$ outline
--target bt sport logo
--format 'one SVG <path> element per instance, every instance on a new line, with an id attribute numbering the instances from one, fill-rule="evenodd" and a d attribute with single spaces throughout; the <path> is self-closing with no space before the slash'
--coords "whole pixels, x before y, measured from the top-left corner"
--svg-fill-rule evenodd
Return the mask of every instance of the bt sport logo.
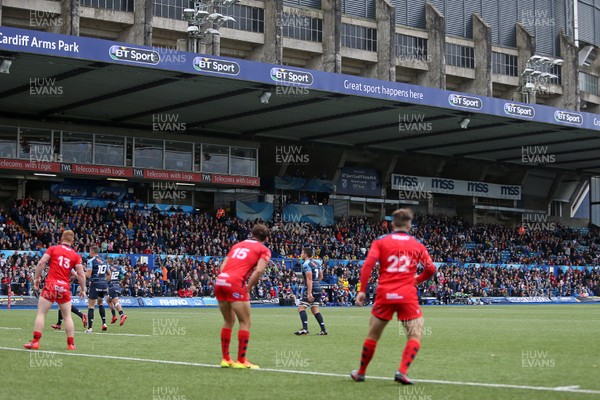
<path id="1" fill-rule="evenodd" d="M 512 103 L 505 103 L 504 107 L 504 111 L 507 115 L 520 117 L 531 118 L 535 118 L 535 110 L 533 107 Z"/>
<path id="2" fill-rule="evenodd" d="M 313 75 L 308 72 L 301 71 L 276 67 L 271 69 L 270 75 L 272 80 L 276 82 L 310 86 L 313 84 L 314 80 Z"/>
<path id="3" fill-rule="evenodd" d="M 448 98 L 449 103 L 451 106 L 476 110 L 481 110 L 483 106 L 483 103 L 481 99 L 476 97 L 462 95 L 456 94 L 450 94 Z"/>
<path id="4" fill-rule="evenodd" d="M 109 52 L 110 56 L 113 60 L 130 62 L 151 65 L 157 65 L 160 61 L 160 55 L 157 51 L 151 50 L 141 49 L 123 46 L 117 46 L 115 45 L 110 48 Z"/>
<path id="5" fill-rule="evenodd" d="M 215 73 L 236 76 L 240 73 L 240 65 L 236 62 L 225 60 L 214 59 L 203 57 L 196 57 L 193 61 L 194 68 L 198 71 Z"/>
<path id="6" fill-rule="evenodd" d="M 581 114 L 570 112 L 558 110 L 554 112 L 554 119 L 558 122 L 566 123 L 576 125 L 582 125 L 583 123 L 583 117 Z"/>

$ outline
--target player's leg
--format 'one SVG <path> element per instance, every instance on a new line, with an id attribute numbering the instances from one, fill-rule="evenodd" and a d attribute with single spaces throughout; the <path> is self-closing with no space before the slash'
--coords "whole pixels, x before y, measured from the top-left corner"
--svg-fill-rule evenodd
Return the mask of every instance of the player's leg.
<path id="1" fill-rule="evenodd" d="M 423 317 L 407 320 L 403 320 L 402 323 L 406 331 L 407 337 L 407 341 L 402 354 L 402 357 L 399 369 L 395 376 L 395 380 L 403 384 L 412 384 L 413 382 L 406 376 L 408 369 L 415 358 L 420 348 L 420 344 L 423 330 L 424 321 Z"/>
<path id="2" fill-rule="evenodd" d="M 235 313 L 229 302 L 225 301 L 219 301 L 219 308 L 223 316 L 224 321 L 220 336 L 221 341 L 222 355 L 221 367 L 227 368 L 233 366 L 234 362 L 230 356 L 229 350 L 233 326 L 234 326 L 236 319 Z"/>
<path id="3" fill-rule="evenodd" d="M 33 340 L 23 346 L 27 349 L 32 349 L 36 350 L 39 349 L 39 340 L 41 339 L 43 328 L 44 328 L 45 318 L 53 303 L 41 296 L 40 296 L 38 301 L 38 305 L 36 317 L 34 324 Z"/>
<path id="4" fill-rule="evenodd" d="M 61 329 L 63 320 L 62 313 L 59 307 L 58 314 L 58 320 L 56 324 L 52 325 L 51 326 L 52 329 L 59 330 Z"/>
<path id="5" fill-rule="evenodd" d="M 74 339 L 74 324 L 71 313 L 72 301 L 57 304 L 63 315 L 65 330 L 67 337 L 67 350 L 75 350 Z"/>
<path id="6" fill-rule="evenodd" d="M 234 365 L 234 368 L 247 368 L 256 369 L 260 367 L 251 363 L 246 359 L 246 355 L 250 336 L 249 330 L 251 325 L 250 314 L 250 301 L 236 301 L 230 303 L 233 310 L 239 322 L 240 328 L 238 335 L 238 357 L 237 361 Z"/>
<path id="7" fill-rule="evenodd" d="M 88 299 L 88 328 L 85 333 L 91 333 L 93 328 L 94 316 L 94 310 L 98 296 L 96 291 L 95 288 L 90 288 L 90 293 Z"/>
<path id="8" fill-rule="evenodd" d="M 119 292 L 114 292 L 113 295 L 111 302 L 109 304 L 111 305 L 113 312 L 113 317 L 114 315 L 114 310 L 116 309 L 120 317 L 120 324 L 118 325 L 122 326 L 125 322 L 127 318 L 127 316 L 124 312 L 120 303 L 118 296 Z"/>
<path id="9" fill-rule="evenodd" d="M 71 313 L 75 314 L 81 319 L 83 323 L 84 329 L 87 328 L 87 316 L 80 311 L 76 306 L 72 304 L 71 309 Z"/>
<path id="10" fill-rule="evenodd" d="M 321 329 L 318 335 L 327 335 L 328 333 L 325 326 L 324 320 L 320 312 L 319 307 L 319 302 L 317 301 L 317 297 L 315 294 L 315 301 L 311 307 L 311 311 L 318 323 Z"/>
<path id="11" fill-rule="evenodd" d="M 114 300 L 111 295 L 109 290 L 109 295 L 107 301 L 109 308 L 111 312 L 111 324 L 113 324 L 117 321 L 116 312 L 115 305 L 114 307 L 113 300 Z"/>
<path id="12" fill-rule="evenodd" d="M 369 329 L 367 337 L 364 341 L 361 356 L 360 366 L 358 370 L 352 371 L 351 376 L 356 382 L 364 381 L 366 370 L 376 350 L 378 340 L 379 340 L 385 328 L 393 315 L 393 311 L 391 314 L 388 306 L 376 304 L 373 308 L 369 325 Z"/>
<path id="13" fill-rule="evenodd" d="M 303 297 L 298 307 L 298 311 L 302 324 L 302 329 L 298 331 L 295 332 L 296 335 L 307 335 L 309 334 L 308 327 L 308 317 L 306 311 L 307 308 L 309 304 L 308 299 Z"/>
<path id="14" fill-rule="evenodd" d="M 102 331 L 106 331 L 107 329 L 106 320 L 106 316 L 104 304 L 104 300 L 105 292 L 101 291 L 98 294 L 98 304 L 99 312 L 102 322 Z"/>

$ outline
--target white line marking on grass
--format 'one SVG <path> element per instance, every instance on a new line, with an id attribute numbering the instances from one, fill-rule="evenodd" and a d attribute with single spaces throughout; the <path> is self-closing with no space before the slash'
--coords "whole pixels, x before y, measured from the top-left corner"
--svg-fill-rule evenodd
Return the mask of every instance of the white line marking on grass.
<path id="1" fill-rule="evenodd" d="M 146 334 L 142 334 L 122 333 L 117 333 L 97 332 L 93 332 L 91 334 L 98 335 L 102 335 L 123 336 L 144 337 L 149 337 L 153 335 Z M 75 333 L 80 334 L 86 334 L 85 332 L 75 331 Z M 63 333 L 64 331 L 53 330 L 55 331 L 53 332 L 59 333 Z"/>
<path id="2" fill-rule="evenodd" d="M 471 382 L 462 382 L 438 380 L 412 379 L 416 382 L 437 384 L 497 388 L 543 391 L 554 392 L 563 392 L 589 394 L 600 394 L 600 390 L 581 389 L 577 386 L 548 387 L 532 386 L 526 386 L 506 384 L 485 383 Z M 69 356 L 129 361 L 149 363 L 189 366 L 212 368 L 222 368 L 218 365 L 179 361 L 149 359 L 130 357 L 91 354 L 67 352 L 51 351 L 42 350 L 46 353 Z M 291 370 L 262 368 L 255 371 L 321 376 L 336 377 L 350 379 L 349 374 L 330 373 L 309 371 Z M 0 350 L 24 352 L 32 351 L 21 348 L 0 347 Z M 368 379 L 385 380 L 393 380 L 389 377 L 385 377 L 369 376 Z"/>
<path id="3" fill-rule="evenodd" d="M 22 330 L 22 328 L 18 327 L 0 327 L 0 329 L 9 330 Z"/>

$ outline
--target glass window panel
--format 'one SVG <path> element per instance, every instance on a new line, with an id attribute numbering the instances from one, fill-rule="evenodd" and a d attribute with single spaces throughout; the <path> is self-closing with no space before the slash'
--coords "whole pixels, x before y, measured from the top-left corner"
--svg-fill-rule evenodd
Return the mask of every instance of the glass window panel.
<path id="1" fill-rule="evenodd" d="M 26 128 L 20 128 L 19 149 L 19 158 L 26 159 L 31 161 L 50 162 L 54 160 L 54 154 L 55 152 L 51 140 L 51 131 L 49 130 L 32 129 Z"/>
<path id="2" fill-rule="evenodd" d="M 192 143 L 174 142 L 166 141 L 165 146 L 166 146 L 165 159 L 165 169 L 181 171 L 192 171 L 192 153 L 193 145 Z"/>
<path id="3" fill-rule="evenodd" d="M 16 158 L 17 152 L 17 133 L 18 131 L 16 127 L 0 127 L 0 157 L 5 158 Z"/>
<path id="4" fill-rule="evenodd" d="M 231 174 L 236 175 L 253 176 L 257 176 L 257 150 L 250 148 L 235 147 L 231 147 Z"/>
<path id="5" fill-rule="evenodd" d="M 121 137 L 95 134 L 95 150 L 94 155 L 96 164 L 107 165 L 122 166 L 124 165 L 125 147 L 125 138 Z"/>
<path id="6" fill-rule="evenodd" d="M 229 146 L 209 145 L 204 144 L 202 147 L 202 172 L 229 174 Z"/>
<path id="7" fill-rule="evenodd" d="M 93 135 L 86 133 L 63 132 L 62 136 L 61 153 L 63 162 L 89 164 L 93 163 L 92 151 L 93 145 Z"/>
<path id="8" fill-rule="evenodd" d="M 134 167 L 162 169 L 163 167 L 163 140 L 158 140 L 135 138 L 134 149 Z"/>

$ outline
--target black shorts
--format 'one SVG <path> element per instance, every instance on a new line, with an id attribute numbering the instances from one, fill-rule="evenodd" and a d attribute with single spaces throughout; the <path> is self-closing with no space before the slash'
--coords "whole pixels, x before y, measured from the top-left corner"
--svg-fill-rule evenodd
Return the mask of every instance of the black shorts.
<path id="1" fill-rule="evenodd" d="M 313 293 L 312 295 L 314 298 L 312 303 L 309 302 L 308 297 L 306 293 L 304 293 L 302 298 L 300 302 L 300 305 L 307 307 L 320 306 L 321 295 L 320 291 L 319 293 Z"/>
<path id="2" fill-rule="evenodd" d="M 122 289 L 120 288 L 111 288 L 113 287 L 109 288 L 108 295 L 110 299 L 118 299 L 122 292 Z"/>
<path id="3" fill-rule="evenodd" d="M 92 300 L 96 300 L 99 298 L 104 298 L 108 292 L 108 288 L 104 286 L 99 286 L 93 283 L 90 285 L 90 289 L 89 293 L 88 298 Z"/>

